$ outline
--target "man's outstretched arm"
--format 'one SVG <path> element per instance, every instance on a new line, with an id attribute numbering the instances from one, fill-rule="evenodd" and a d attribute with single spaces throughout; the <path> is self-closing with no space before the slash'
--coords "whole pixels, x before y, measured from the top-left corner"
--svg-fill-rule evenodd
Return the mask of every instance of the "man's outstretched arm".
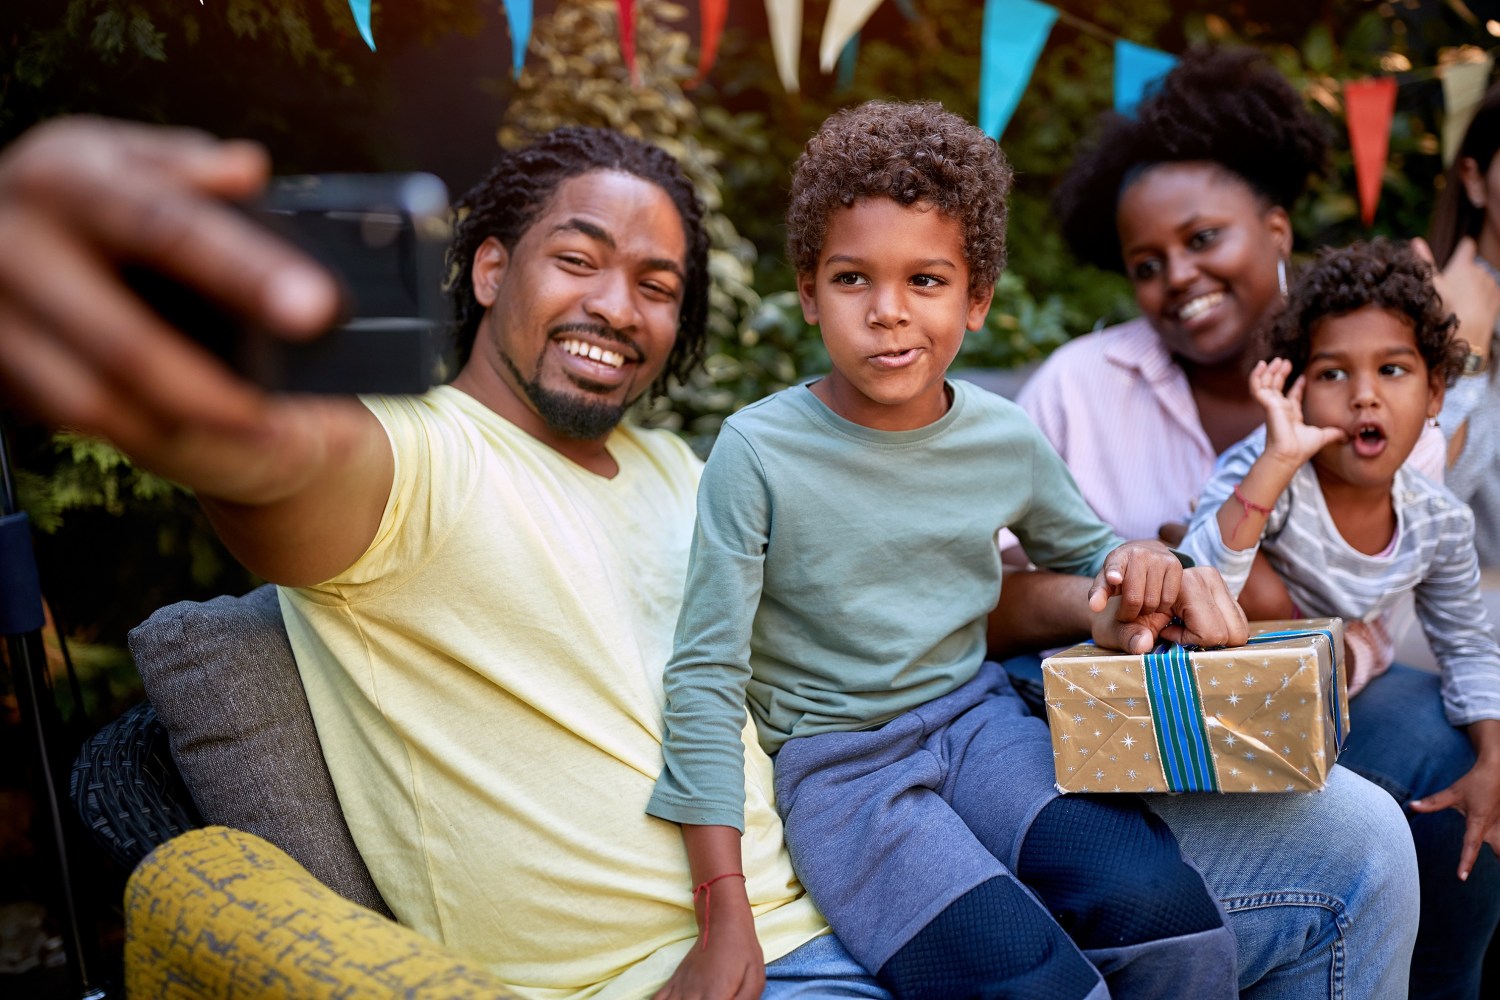
<path id="1" fill-rule="evenodd" d="M 243 563 L 266 578 L 293 585 L 327 579 L 353 563 L 374 536 L 392 480 L 392 459 L 380 425 L 356 400 L 270 398 L 161 321 L 121 280 L 122 266 L 148 267 L 195 289 L 247 320 L 285 337 L 309 337 L 334 319 L 338 295 L 327 273 L 223 204 L 255 194 L 268 178 L 268 157 L 253 143 L 219 141 L 202 133 L 90 119 L 64 119 L 33 129 L 0 155 L 0 386 L 17 406 L 44 421 L 106 438 L 145 467 L 195 489 L 224 541 Z"/>

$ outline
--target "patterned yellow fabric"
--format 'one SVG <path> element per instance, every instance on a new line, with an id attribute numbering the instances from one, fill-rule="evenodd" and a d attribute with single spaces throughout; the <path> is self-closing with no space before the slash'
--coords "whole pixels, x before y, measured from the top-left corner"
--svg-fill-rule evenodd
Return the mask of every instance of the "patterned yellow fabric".
<path id="1" fill-rule="evenodd" d="M 220 826 L 185 833 L 161 846 L 142 862 L 127 884 L 126 988 L 130 998 L 242 998 L 270 996 L 288 998 L 490 998 L 511 996 L 492 975 L 435 942 L 344 899 L 320 883 L 281 850 L 253 835 Z"/>

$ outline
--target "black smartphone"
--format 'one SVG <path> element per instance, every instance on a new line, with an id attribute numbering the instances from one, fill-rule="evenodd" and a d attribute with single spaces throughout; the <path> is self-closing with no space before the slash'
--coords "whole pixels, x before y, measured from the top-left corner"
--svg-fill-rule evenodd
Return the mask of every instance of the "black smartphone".
<path id="1" fill-rule="evenodd" d="M 343 308 L 340 322 L 314 340 L 292 343 L 253 327 L 169 278 L 141 268 L 127 268 L 126 280 L 166 321 L 204 345 L 249 379 L 272 391 L 312 393 L 422 393 L 442 379 L 443 352 L 450 312 L 443 286 L 445 252 L 451 235 L 447 192 L 441 180 L 429 174 L 330 174 L 275 177 L 261 199 L 243 207 L 253 217 L 327 267 L 339 283 Z"/>

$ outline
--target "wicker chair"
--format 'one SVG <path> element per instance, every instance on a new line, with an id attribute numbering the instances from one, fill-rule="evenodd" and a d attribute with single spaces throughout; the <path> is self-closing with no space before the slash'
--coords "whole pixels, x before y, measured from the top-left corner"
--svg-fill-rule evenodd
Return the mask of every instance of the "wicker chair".
<path id="1" fill-rule="evenodd" d="M 492 973 L 391 920 L 343 820 L 284 632 L 275 588 L 266 587 L 242 597 L 163 608 L 131 634 L 131 648 L 151 700 L 130 710 L 86 743 L 71 773 L 71 798 L 86 826 L 111 858 L 133 872 L 126 890 L 125 974 L 127 995 L 188 997 L 273 994 L 286 997 L 509 997 Z"/>

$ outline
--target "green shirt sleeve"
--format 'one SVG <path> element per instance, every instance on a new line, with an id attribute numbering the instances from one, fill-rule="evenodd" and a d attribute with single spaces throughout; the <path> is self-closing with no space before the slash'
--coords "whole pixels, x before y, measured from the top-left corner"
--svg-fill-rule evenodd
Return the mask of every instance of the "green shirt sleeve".
<path id="1" fill-rule="evenodd" d="M 733 826 L 743 832 L 745 780 L 742 732 L 747 720 L 746 686 L 750 676 L 750 637 L 762 590 L 764 559 L 770 527 L 771 507 L 766 478 L 753 448 L 736 430 L 726 426 L 715 444 L 700 481 L 696 524 L 683 602 L 676 630 L 673 655 L 665 670 L 664 765 L 646 809 L 648 814 L 680 824 Z"/>
<path id="2" fill-rule="evenodd" d="M 1085 500 L 1064 462 L 1040 432 L 1033 427 L 1031 466 L 1032 485 L 1030 502 L 1024 514 L 1010 526 L 1031 559 L 1038 565 L 1058 572 L 1088 576 L 1098 575 L 1109 552 L 1125 541 L 1102 522 Z"/>

